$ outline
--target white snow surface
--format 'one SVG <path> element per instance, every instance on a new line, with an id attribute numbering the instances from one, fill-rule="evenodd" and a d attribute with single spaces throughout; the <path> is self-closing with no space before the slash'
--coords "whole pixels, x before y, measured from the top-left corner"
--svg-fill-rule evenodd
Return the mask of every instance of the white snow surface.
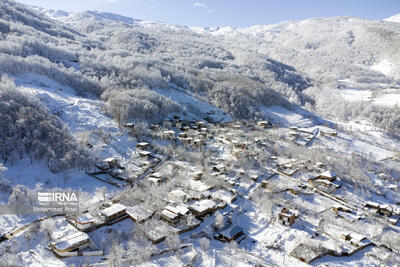
<path id="1" fill-rule="evenodd" d="M 384 21 L 395 22 L 399 23 L 400 21 L 400 14 L 397 14 L 388 18 L 384 19 Z"/>

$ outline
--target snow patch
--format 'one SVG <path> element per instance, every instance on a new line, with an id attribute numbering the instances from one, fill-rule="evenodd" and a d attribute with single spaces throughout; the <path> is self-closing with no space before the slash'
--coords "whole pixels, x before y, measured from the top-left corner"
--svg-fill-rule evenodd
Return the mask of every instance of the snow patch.
<path id="1" fill-rule="evenodd" d="M 376 71 L 388 76 L 392 76 L 394 74 L 393 70 L 394 64 L 388 60 L 385 59 L 380 62 L 376 64 L 371 67 L 372 70 Z"/>

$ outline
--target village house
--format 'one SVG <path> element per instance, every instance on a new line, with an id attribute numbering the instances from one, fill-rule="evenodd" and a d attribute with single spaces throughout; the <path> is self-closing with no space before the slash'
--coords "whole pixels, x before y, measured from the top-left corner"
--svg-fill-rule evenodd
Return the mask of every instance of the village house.
<path id="1" fill-rule="evenodd" d="M 189 135 L 185 132 L 180 132 L 182 133 L 179 133 L 178 137 L 181 138 L 187 138 L 188 136 Z"/>
<path id="2" fill-rule="evenodd" d="M 153 172 L 155 173 L 150 174 L 150 176 L 147 180 L 150 182 L 155 184 L 156 185 L 160 184 L 163 180 L 163 178 L 162 174 L 158 172 Z"/>
<path id="3" fill-rule="evenodd" d="M 86 213 L 74 218 L 74 224 L 77 229 L 81 231 L 86 231 L 88 230 L 94 225 L 95 221 L 94 217 L 88 213 Z"/>
<path id="4" fill-rule="evenodd" d="M 288 136 L 292 138 L 298 138 L 299 137 L 299 133 L 295 131 L 289 131 Z"/>
<path id="5" fill-rule="evenodd" d="M 110 157 L 110 158 L 103 159 L 101 163 L 96 165 L 96 167 L 102 170 L 106 170 L 118 167 L 119 166 L 118 159 L 116 158 Z"/>
<path id="6" fill-rule="evenodd" d="M 164 131 L 163 134 L 163 138 L 166 139 L 171 140 L 175 140 L 175 132 L 172 130 L 166 130 L 168 131 Z"/>
<path id="7" fill-rule="evenodd" d="M 223 242 L 227 242 L 225 241 L 231 242 L 238 239 L 240 237 L 241 237 L 239 242 L 245 238 L 245 236 L 243 232 L 243 228 L 238 226 L 232 225 L 223 230 L 218 232 L 214 237 L 215 238 Z"/>
<path id="8" fill-rule="evenodd" d="M 318 168 L 322 169 L 326 167 L 326 165 L 322 162 L 316 162 L 315 165 L 316 168 Z"/>
<path id="9" fill-rule="evenodd" d="M 199 129 L 201 133 L 206 133 L 208 130 L 208 128 L 206 127 L 202 127 Z"/>
<path id="10" fill-rule="evenodd" d="M 261 121 L 257 123 L 258 126 L 262 128 L 272 128 L 272 126 L 271 122 L 267 121 Z"/>
<path id="11" fill-rule="evenodd" d="M 160 129 L 160 125 L 154 124 L 150 126 L 150 129 L 154 131 L 159 131 Z"/>
<path id="12" fill-rule="evenodd" d="M 351 209 L 348 208 L 342 205 L 338 205 L 340 204 L 332 206 L 332 210 L 336 213 L 343 212 L 347 213 L 351 213 Z"/>
<path id="13" fill-rule="evenodd" d="M 297 217 L 297 212 L 294 212 L 284 207 L 278 215 L 278 222 L 282 224 L 283 225 L 287 226 L 291 226 L 295 221 Z"/>
<path id="14" fill-rule="evenodd" d="M 364 236 L 360 234 L 353 232 L 345 232 L 340 235 L 340 238 L 345 241 L 356 247 L 361 248 L 362 248 L 371 244 L 371 241 L 369 240 Z"/>
<path id="15" fill-rule="evenodd" d="M 143 208 L 139 205 L 137 205 L 130 207 L 126 207 L 126 212 L 129 217 L 135 222 L 141 223 L 147 220 L 151 217 L 153 213 Z"/>
<path id="16" fill-rule="evenodd" d="M 179 216 L 179 212 L 175 207 L 171 206 L 166 206 L 162 211 L 160 215 L 162 219 L 163 219 L 169 223 L 171 224 L 175 224 L 178 220 Z"/>
<path id="17" fill-rule="evenodd" d="M 134 123 L 125 123 L 121 125 L 123 126 L 122 127 L 130 129 L 134 129 Z"/>
<path id="18" fill-rule="evenodd" d="M 321 130 L 319 134 L 321 136 L 326 136 L 337 137 L 338 133 L 335 131 L 323 131 Z"/>
<path id="19" fill-rule="evenodd" d="M 203 121 L 197 121 L 196 120 L 194 129 L 200 130 L 201 128 L 205 127 L 205 122 Z"/>
<path id="20" fill-rule="evenodd" d="M 137 143 L 136 147 L 139 149 L 144 150 L 148 149 L 149 145 L 149 143 L 145 142 L 139 142 L 141 143 Z"/>
<path id="21" fill-rule="evenodd" d="M 193 175 L 193 179 L 196 180 L 200 180 L 202 178 L 203 174 L 203 172 L 201 171 L 196 171 Z"/>
<path id="22" fill-rule="evenodd" d="M 364 205 L 364 208 L 370 209 L 374 209 L 378 210 L 380 205 L 379 204 L 379 203 L 371 201 L 367 201 Z"/>
<path id="23" fill-rule="evenodd" d="M 187 204 L 183 203 L 179 203 L 175 208 L 178 213 L 182 216 L 184 216 L 188 214 L 189 212 L 189 206 Z"/>
<path id="24" fill-rule="evenodd" d="M 149 151 L 139 151 L 139 155 L 142 159 L 147 160 L 148 160 L 152 153 Z"/>
<path id="25" fill-rule="evenodd" d="M 326 171 L 322 173 L 315 177 L 315 179 L 325 179 L 331 181 L 336 180 L 338 176 L 337 173 L 336 173 L 332 171 Z"/>
<path id="26" fill-rule="evenodd" d="M 327 188 L 331 190 L 335 190 L 341 187 L 342 186 L 342 182 L 338 177 L 338 176 L 335 172 L 331 171 L 326 171 L 308 180 L 309 182 L 310 183 L 317 186 L 321 186 Z"/>
<path id="27" fill-rule="evenodd" d="M 194 146 L 199 147 L 203 145 L 204 143 L 203 139 L 194 139 L 193 142 Z"/>
<path id="28" fill-rule="evenodd" d="M 220 173 L 224 172 L 225 168 L 226 167 L 222 164 L 218 164 L 218 165 L 213 166 L 213 171 L 219 173 Z"/>
<path id="29" fill-rule="evenodd" d="M 86 233 L 80 232 L 67 236 L 66 236 L 57 241 L 50 244 L 50 246 L 53 251 L 56 255 L 61 257 L 65 257 L 69 256 L 69 252 L 76 251 L 74 250 L 80 251 L 84 250 L 90 246 L 90 241 L 89 237 Z"/>
<path id="30" fill-rule="evenodd" d="M 297 246 L 291 251 L 290 256 L 291 256 L 297 259 L 308 264 L 309 264 L 317 259 L 322 257 L 328 254 L 328 249 L 322 246 L 317 245 L 313 244 L 306 244 L 302 243 Z"/>
<path id="31" fill-rule="evenodd" d="M 173 202 L 178 202 L 176 203 L 183 202 L 186 200 L 187 195 L 183 190 L 179 189 L 176 189 L 172 191 L 168 194 L 169 199 Z"/>
<path id="32" fill-rule="evenodd" d="M 384 205 L 380 205 L 378 210 L 378 214 L 383 216 L 390 217 L 392 215 L 393 211 L 393 207 L 389 206 L 391 205 L 385 204 Z"/>
<path id="33" fill-rule="evenodd" d="M 185 131 L 189 131 L 190 127 L 191 126 L 189 126 L 185 125 L 187 126 L 183 126 L 182 125 L 181 130 L 187 132 Z"/>
<path id="34" fill-rule="evenodd" d="M 213 200 L 205 199 L 196 202 L 189 206 L 192 211 L 194 215 L 198 216 L 202 216 L 215 210 L 216 206 L 216 204 Z"/>
<path id="35" fill-rule="evenodd" d="M 124 205 L 117 203 L 118 204 L 114 204 L 111 206 L 102 210 L 101 213 L 101 214 L 107 219 L 105 220 L 109 222 L 124 216 L 126 213 L 126 208 Z"/>

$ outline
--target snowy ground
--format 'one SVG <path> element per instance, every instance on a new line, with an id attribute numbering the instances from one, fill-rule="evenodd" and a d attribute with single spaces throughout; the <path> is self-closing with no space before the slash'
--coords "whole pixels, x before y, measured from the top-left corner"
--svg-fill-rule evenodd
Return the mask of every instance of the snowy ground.
<path id="1" fill-rule="evenodd" d="M 243 168 L 243 178 L 234 177 L 229 173 L 222 177 L 238 182 L 231 187 L 237 194 L 237 199 L 219 212 L 223 214 L 231 214 L 232 223 L 242 227 L 247 237 L 240 244 L 230 243 L 223 243 L 213 238 L 215 215 L 207 216 L 199 227 L 179 236 L 181 244 L 189 246 L 178 253 L 169 252 L 152 258 L 139 266 L 181 266 L 190 263 L 196 266 L 253 266 L 257 264 L 285 266 L 307 266 L 288 254 L 300 243 L 310 239 L 320 229 L 318 217 L 308 217 L 306 210 L 321 214 L 332 212 L 330 208 L 338 202 L 318 193 L 293 195 L 286 189 L 308 184 L 308 179 L 316 173 L 303 169 L 291 177 L 276 175 L 269 180 L 279 192 L 275 194 L 286 203 L 301 207 L 304 211 L 291 227 L 282 226 L 275 220 L 282 206 L 274 205 L 269 216 L 260 206 L 255 205 L 253 193 L 259 189 L 261 183 L 260 178 L 249 180 L 250 174 L 261 178 L 268 168 L 275 168 L 272 163 L 261 168 Z M 26 92 L 36 96 L 68 125 L 72 133 L 77 136 L 85 132 L 104 132 L 107 140 L 93 133 L 94 150 L 101 157 L 115 156 L 125 163 L 135 163 L 137 156 L 135 146 L 136 142 L 127 134 L 120 132 L 117 123 L 104 112 L 104 104 L 97 100 L 79 97 L 73 90 L 41 76 L 33 75 L 16 76 L 16 85 Z M 104 249 L 106 255 L 93 257 L 73 257 L 65 259 L 57 259 L 47 246 L 50 241 L 77 231 L 62 217 L 45 220 L 33 233 L 33 238 L 23 233 L 3 243 L 10 248 L 15 242 L 15 250 L 18 255 L 18 262 L 31 266 L 68 266 L 72 264 L 79 265 L 90 263 L 96 266 L 108 266 L 107 257 L 112 245 L 111 240 L 119 240 L 125 249 L 132 239 L 137 225 L 130 219 L 108 226 L 102 227 L 89 233 L 89 237 L 98 248 Z M 31 189 L 69 188 L 81 191 L 88 203 L 102 198 L 98 188 L 104 188 L 109 195 L 121 190 L 90 177 L 82 170 L 72 170 L 57 174 L 51 173 L 44 162 L 31 163 L 25 158 L 12 165 L 7 165 L 8 169 L 4 176 L 11 181 L 12 186 L 23 185 Z M 346 123 L 337 122 L 344 130 L 338 130 L 338 137 L 316 136 L 310 147 L 315 150 L 331 150 L 347 155 L 354 153 L 362 155 L 373 155 L 378 161 L 392 156 L 400 149 L 400 144 L 366 121 L 354 121 Z M 266 117 L 279 127 L 258 132 L 258 136 L 280 138 L 277 143 L 286 148 L 291 140 L 287 138 L 288 127 L 293 127 L 313 133 L 317 128 L 328 132 L 333 130 L 315 123 L 304 115 L 291 111 L 279 106 L 263 108 Z M 230 164 L 236 161 L 233 151 L 233 139 L 247 144 L 251 152 L 256 152 L 258 145 L 255 140 L 245 138 L 244 127 L 221 130 L 215 125 L 215 135 L 207 139 L 207 146 L 213 151 L 208 160 L 216 159 L 218 163 Z M 164 90 L 159 93 L 172 98 L 187 107 L 187 119 L 197 119 L 202 116 L 210 116 L 216 121 L 228 121 L 232 120 L 221 111 L 187 93 L 172 88 L 170 91 Z M 348 257 L 339 257 L 325 256 L 310 265 L 317 266 L 324 264 L 331 266 L 364 266 L 377 264 L 369 255 L 374 253 L 374 248 L 368 248 Z M 186 170 L 186 176 L 191 177 L 195 171 L 205 167 L 185 159 L 172 159 L 159 171 L 172 177 L 176 175 L 173 166 Z M 1 234 L 36 220 L 39 216 L 25 216 L 8 215 L 0 216 Z M 355 205 L 360 205 L 368 199 L 365 195 L 357 195 L 353 187 L 346 184 L 335 192 L 335 196 L 350 200 Z M 202 192 L 211 188 L 202 181 L 188 179 L 186 184 L 181 180 L 174 183 L 175 187 Z M 380 203 L 395 202 L 397 193 L 389 194 L 385 196 L 369 196 Z M 371 174 L 372 183 L 377 186 L 386 186 L 386 182 Z M 335 240 L 321 238 L 326 246 L 331 248 L 335 246 Z M 155 246 L 162 251 L 167 245 L 163 242 Z M 359 99 L 358 90 L 347 91 L 348 96 L 356 94 Z M 171 144 L 173 142 L 156 140 L 159 145 Z M 374 232 L 370 226 L 364 234 Z M 3 203 L 7 202 L 8 196 L 2 196 Z M 228 130 L 233 135 L 226 139 Z M 206 241 L 197 236 L 207 236 Z M 45 229 L 51 229 L 50 237 Z M 290 160 L 283 158 L 277 161 L 285 161 Z"/>

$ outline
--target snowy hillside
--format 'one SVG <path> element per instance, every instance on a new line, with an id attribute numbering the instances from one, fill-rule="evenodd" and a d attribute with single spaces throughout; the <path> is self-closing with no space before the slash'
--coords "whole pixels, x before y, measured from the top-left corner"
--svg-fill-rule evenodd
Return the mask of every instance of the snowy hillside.
<path id="1" fill-rule="evenodd" d="M 93 10 L 82 12 L 77 13 L 69 12 L 61 10 L 55 10 L 40 8 L 42 7 L 32 6 L 32 8 L 38 11 L 42 14 L 55 20 L 74 25 L 82 22 L 83 20 L 104 22 L 108 22 L 110 21 L 123 23 L 132 25 L 135 19 L 112 13 L 104 12 Z"/>

